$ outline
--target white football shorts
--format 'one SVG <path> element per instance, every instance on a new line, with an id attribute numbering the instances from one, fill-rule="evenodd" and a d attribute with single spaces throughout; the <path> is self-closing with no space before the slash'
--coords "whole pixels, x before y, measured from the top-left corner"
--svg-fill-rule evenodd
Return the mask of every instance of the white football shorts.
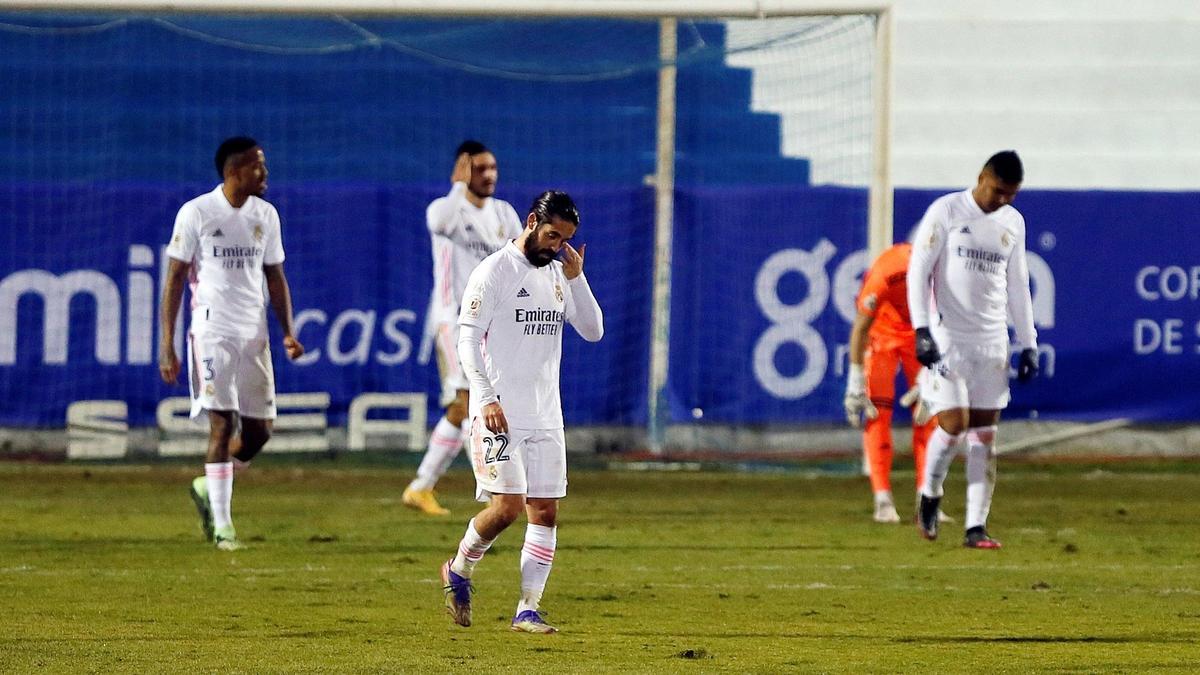
<path id="1" fill-rule="evenodd" d="M 271 355 L 268 339 L 247 339 L 200 333 L 189 333 L 188 346 L 189 368 L 189 386 L 192 398 L 191 417 L 196 420 L 206 410 L 225 411 L 236 411 L 242 416 L 261 419 L 274 419 L 276 415 L 275 392 Z"/>
<path id="2" fill-rule="evenodd" d="M 563 428 L 534 430 L 510 428 L 508 434 L 501 435 L 493 434 L 484 425 L 481 417 L 472 418 L 469 447 L 471 460 L 477 482 L 476 499 L 485 502 L 494 494 L 522 494 L 527 497 L 556 499 L 565 497 L 567 486 L 565 441 Z"/>
<path id="3" fill-rule="evenodd" d="M 929 368 L 922 370 L 919 379 L 921 396 L 933 413 L 960 408 L 988 410 L 998 410 L 1006 408 L 1010 400 L 1009 381 L 1009 347 L 1007 343 L 996 343 L 972 345 L 958 345 L 938 340 L 939 349 L 944 349 L 941 360 Z"/>
<path id="4" fill-rule="evenodd" d="M 453 402 L 457 396 L 457 391 L 469 389 L 469 385 L 457 353 L 457 344 L 459 331 L 457 324 L 442 323 L 438 325 L 435 341 L 438 368 L 441 381 L 440 405 L 444 407 Z"/>

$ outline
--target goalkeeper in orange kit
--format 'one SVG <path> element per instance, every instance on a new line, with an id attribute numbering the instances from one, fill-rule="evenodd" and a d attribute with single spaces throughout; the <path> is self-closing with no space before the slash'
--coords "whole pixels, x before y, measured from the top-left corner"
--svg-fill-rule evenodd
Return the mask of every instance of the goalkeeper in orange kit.
<path id="1" fill-rule="evenodd" d="M 909 319 L 906 274 L 912 251 L 912 244 L 902 243 L 888 248 L 877 258 L 864 275 L 862 288 L 857 300 L 857 315 L 851 331 L 849 350 L 850 365 L 844 402 L 845 412 L 851 425 L 858 426 L 861 418 L 866 417 L 863 437 L 875 503 L 874 521 L 884 523 L 900 523 L 891 490 L 890 475 L 894 453 L 891 430 L 892 414 L 896 398 L 894 385 L 898 366 L 902 369 L 910 387 L 915 387 L 921 365 L 916 359 L 914 330 Z M 912 441 L 917 490 L 923 473 L 926 443 L 936 421 L 929 420 L 922 424 L 914 421 Z"/>

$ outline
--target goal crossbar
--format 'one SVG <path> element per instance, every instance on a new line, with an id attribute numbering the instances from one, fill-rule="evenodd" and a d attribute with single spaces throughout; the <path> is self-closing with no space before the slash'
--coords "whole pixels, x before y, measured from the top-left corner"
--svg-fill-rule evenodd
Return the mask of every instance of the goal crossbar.
<path id="1" fill-rule="evenodd" d="M 173 13 L 302 14 L 461 16 L 508 16 L 650 18 L 670 17 L 683 18 L 718 17 L 741 18 L 760 18 L 807 15 L 825 15 L 884 14 L 890 9 L 889 3 L 826 0 L 650 0 L 487 0 L 305 0 L 0 0 L 0 8 L 64 11 Z"/>

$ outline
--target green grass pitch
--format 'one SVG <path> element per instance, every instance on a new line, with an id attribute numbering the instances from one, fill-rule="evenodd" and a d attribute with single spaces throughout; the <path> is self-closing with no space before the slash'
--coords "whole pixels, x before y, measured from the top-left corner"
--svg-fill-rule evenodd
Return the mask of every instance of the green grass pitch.
<path id="1" fill-rule="evenodd" d="M 203 543 L 186 487 L 196 467 L 174 463 L 112 466 L 0 464 L 0 672 L 788 672 L 1196 672 L 1200 667 L 1200 535 L 1196 523 L 1200 473 L 1187 463 L 1110 465 L 1106 467 L 1003 465 L 989 529 L 1006 545 L 1000 552 L 962 549 L 960 525 L 949 526 L 937 543 L 922 542 L 911 525 L 889 526 L 871 523 L 869 489 L 862 477 L 776 473 L 572 471 L 570 496 L 561 505 L 558 554 L 542 606 L 562 633 L 543 637 L 507 631 L 516 601 L 523 522 L 504 534 L 476 570 L 475 626 L 455 627 L 444 612 L 437 567 L 450 555 L 475 507 L 469 473 L 456 468 L 439 488 L 453 516 L 431 519 L 402 508 L 398 498 L 412 468 L 339 461 L 300 462 L 266 456 L 236 485 L 234 519 L 249 550 L 224 554 Z M 962 519 L 961 464 L 956 463 L 947 489 L 946 510 Z M 897 494 L 908 494 L 913 476 L 901 473 L 894 478 Z M 900 499 L 901 516 L 911 516 L 911 503 Z"/>

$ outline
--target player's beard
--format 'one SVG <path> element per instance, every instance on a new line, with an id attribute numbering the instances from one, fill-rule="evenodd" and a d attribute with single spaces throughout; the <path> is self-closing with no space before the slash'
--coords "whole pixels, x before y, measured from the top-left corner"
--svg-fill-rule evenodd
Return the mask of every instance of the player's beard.
<path id="1" fill-rule="evenodd" d="M 468 185 L 468 190 L 476 197 L 480 199 L 486 199 L 492 197 L 495 192 L 495 183 L 490 184 L 485 184 L 478 186 L 478 189 L 472 185 Z"/>
<path id="2" fill-rule="evenodd" d="M 556 254 L 552 249 L 546 248 L 538 249 L 534 237 L 530 237 L 526 239 L 524 246 L 524 254 L 530 263 L 537 267 L 543 267 L 550 264 L 555 259 Z"/>

